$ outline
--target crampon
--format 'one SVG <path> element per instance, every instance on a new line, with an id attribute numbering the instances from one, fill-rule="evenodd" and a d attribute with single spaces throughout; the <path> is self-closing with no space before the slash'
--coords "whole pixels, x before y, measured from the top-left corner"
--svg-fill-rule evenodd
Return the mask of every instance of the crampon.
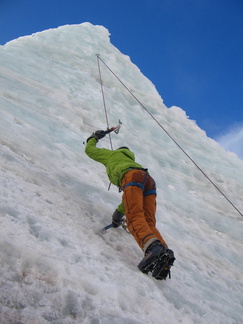
<path id="1" fill-rule="evenodd" d="M 171 278 L 170 269 L 173 265 L 175 259 L 173 251 L 169 249 L 164 249 L 166 250 L 161 250 L 161 254 L 160 252 L 156 257 L 157 258 L 152 258 L 150 262 L 146 264 L 144 264 L 143 260 L 139 263 L 138 267 L 140 271 L 146 274 L 150 272 L 152 273 L 152 277 L 153 277 L 158 280 L 166 280 L 167 276 L 169 276 L 169 280 Z"/>

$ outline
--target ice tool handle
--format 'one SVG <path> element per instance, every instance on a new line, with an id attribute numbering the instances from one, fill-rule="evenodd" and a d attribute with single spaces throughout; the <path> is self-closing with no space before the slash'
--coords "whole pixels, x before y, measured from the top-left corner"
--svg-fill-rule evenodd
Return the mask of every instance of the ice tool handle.
<path id="1" fill-rule="evenodd" d="M 118 134 L 122 124 L 122 123 L 119 119 L 119 121 L 118 125 L 111 128 L 109 128 L 107 129 L 106 134 L 113 132 L 113 131 L 117 134 Z"/>
<path id="2" fill-rule="evenodd" d="M 121 225 L 124 230 L 129 234 L 130 234 L 129 230 L 127 228 L 126 220 L 127 219 L 123 218 Z M 101 233 L 105 233 L 108 229 L 113 228 L 114 228 L 114 227 L 113 223 L 110 224 L 101 229 Z"/>

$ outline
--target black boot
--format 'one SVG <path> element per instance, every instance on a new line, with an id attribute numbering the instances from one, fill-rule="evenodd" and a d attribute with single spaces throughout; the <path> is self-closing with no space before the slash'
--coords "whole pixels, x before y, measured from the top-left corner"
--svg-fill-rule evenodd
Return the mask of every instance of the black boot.
<path id="1" fill-rule="evenodd" d="M 147 273 L 153 269 L 154 265 L 155 262 L 158 258 L 166 249 L 166 247 L 158 240 L 155 241 L 149 245 L 145 252 L 145 256 L 139 264 L 138 266 L 139 270 L 143 272 L 143 273 Z"/>
<path id="2" fill-rule="evenodd" d="M 170 269 L 173 265 L 173 264 L 176 259 L 175 259 L 173 251 L 169 249 L 166 249 L 166 250 L 158 259 L 155 266 L 152 271 L 152 275 L 155 279 L 160 280 L 166 280 L 167 276 L 169 276 L 169 280 L 171 278 Z"/>
<path id="3" fill-rule="evenodd" d="M 152 272 L 152 276 L 159 280 L 164 279 L 166 279 L 167 275 L 170 274 L 170 268 L 173 264 L 174 260 L 175 260 L 174 255 L 172 250 L 170 250 L 158 240 L 155 241 L 149 245 L 145 253 L 145 256 L 138 266 L 139 270 L 144 273 Z"/>

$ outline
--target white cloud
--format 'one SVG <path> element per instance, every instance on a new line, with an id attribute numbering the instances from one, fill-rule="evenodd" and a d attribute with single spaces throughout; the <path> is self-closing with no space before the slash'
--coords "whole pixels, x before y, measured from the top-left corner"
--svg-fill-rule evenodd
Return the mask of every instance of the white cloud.
<path id="1" fill-rule="evenodd" d="M 222 146 L 228 151 L 236 153 L 240 159 L 241 158 L 243 161 L 243 124 L 241 123 L 242 124 L 237 124 L 233 126 L 224 134 L 216 138 L 217 142 Z"/>

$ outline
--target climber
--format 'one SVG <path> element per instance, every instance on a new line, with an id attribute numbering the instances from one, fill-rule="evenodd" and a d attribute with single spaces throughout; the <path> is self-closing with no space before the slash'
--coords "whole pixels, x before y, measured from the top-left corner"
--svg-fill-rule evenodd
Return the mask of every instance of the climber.
<path id="1" fill-rule="evenodd" d="M 170 272 L 170 268 L 175 260 L 173 251 L 169 249 L 163 238 L 156 227 L 156 221 L 155 217 L 156 207 L 156 186 L 155 182 L 146 169 L 139 164 L 135 162 L 135 157 L 128 147 L 122 147 L 113 151 L 108 149 L 96 147 L 97 142 L 107 134 L 107 131 L 98 130 L 89 137 L 86 142 L 85 153 L 92 159 L 103 164 L 106 168 L 107 174 L 111 183 L 117 186 L 123 191 L 122 202 L 115 211 L 112 216 L 112 221 L 113 227 L 121 226 L 123 217 L 126 215 L 126 221 L 128 230 L 133 236 L 144 253 L 145 257 L 141 261 L 138 266 L 139 270 L 145 273 L 151 271 L 153 276 L 157 279 L 165 279 Z"/>

